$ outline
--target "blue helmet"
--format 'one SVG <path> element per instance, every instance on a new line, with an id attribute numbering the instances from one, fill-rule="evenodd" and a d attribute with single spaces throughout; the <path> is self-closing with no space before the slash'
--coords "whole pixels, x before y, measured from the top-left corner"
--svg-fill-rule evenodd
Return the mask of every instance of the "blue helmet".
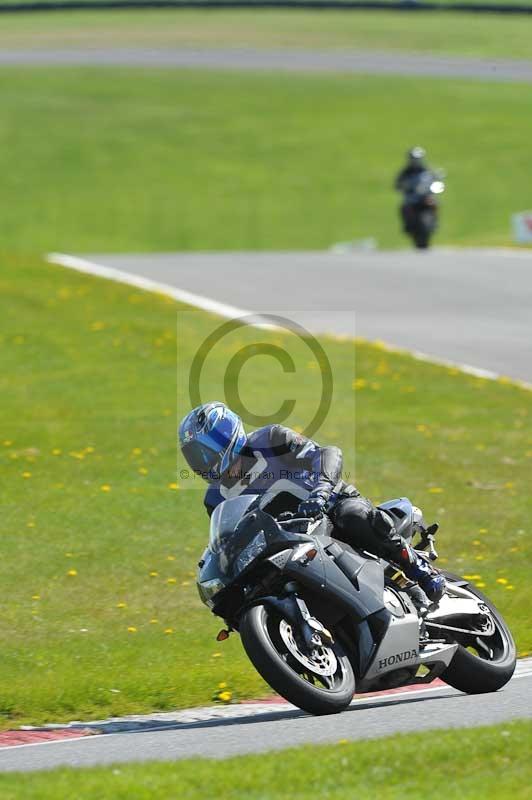
<path id="1" fill-rule="evenodd" d="M 181 422 L 179 429 L 179 440 L 182 452 L 191 469 L 210 482 L 214 481 L 231 466 L 246 443 L 246 437 L 241 418 L 220 402 L 211 402 L 197 407 L 187 414 Z"/>

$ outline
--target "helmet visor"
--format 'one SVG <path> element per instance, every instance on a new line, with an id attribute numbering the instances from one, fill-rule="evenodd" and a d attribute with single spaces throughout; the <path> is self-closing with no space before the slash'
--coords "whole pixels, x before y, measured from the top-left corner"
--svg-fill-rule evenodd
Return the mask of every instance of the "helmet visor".
<path id="1" fill-rule="evenodd" d="M 182 453 L 190 467 L 194 472 L 198 473 L 203 477 L 207 477 L 205 473 L 215 472 L 220 458 L 220 452 L 203 443 L 196 440 L 187 443 L 182 446 Z"/>

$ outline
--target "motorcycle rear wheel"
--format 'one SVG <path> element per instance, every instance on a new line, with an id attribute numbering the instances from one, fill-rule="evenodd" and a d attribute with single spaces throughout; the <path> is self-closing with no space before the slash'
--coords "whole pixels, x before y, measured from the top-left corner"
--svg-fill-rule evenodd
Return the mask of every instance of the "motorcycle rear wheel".
<path id="1" fill-rule="evenodd" d="M 315 715 L 321 715 L 341 712 L 349 705 L 355 692 L 355 677 L 349 660 L 338 642 L 329 647 L 318 648 L 311 654 L 302 653 L 295 642 L 289 623 L 267 605 L 258 605 L 246 610 L 240 622 L 240 634 L 245 651 L 258 672 L 276 692 L 301 709 Z"/>
<path id="2" fill-rule="evenodd" d="M 516 650 L 512 635 L 502 616 L 493 603 L 474 586 L 468 585 L 467 589 L 489 608 L 495 629 L 491 637 L 485 639 L 471 635 L 457 636 L 458 648 L 452 662 L 441 675 L 441 679 L 456 689 L 469 694 L 489 693 L 499 690 L 512 678 L 516 664 Z M 459 580 L 456 576 L 444 573 L 450 579 Z"/>

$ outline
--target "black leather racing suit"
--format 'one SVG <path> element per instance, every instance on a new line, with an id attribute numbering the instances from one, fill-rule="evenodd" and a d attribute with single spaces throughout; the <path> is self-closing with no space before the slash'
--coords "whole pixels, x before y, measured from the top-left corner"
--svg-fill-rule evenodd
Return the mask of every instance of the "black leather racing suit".
<path id="1" fill-rule="evenodd" d="M 330 498 L 327 513 L 334 526 L 332 535 L 356 548 L 363 549 L 387 560 L 400 561 L 405 542 L 397 533 L 389 516 L 377 508 L 353 486 L 342 481 L 343 456 L 340 449 L 333 446 L 321 447 L 314 441 L 282 425 L 271 425 L 250 433 L 239 459 L 230 471 L 231 475 L 222 476 L 207 489 L 204 502 L 209 515 L 219 503 L 226 499 L 244 494 L 272 495 L 267 510 L 274 515 L 287 511 L 296 511 L 300 502 L 317 490 Z"/>

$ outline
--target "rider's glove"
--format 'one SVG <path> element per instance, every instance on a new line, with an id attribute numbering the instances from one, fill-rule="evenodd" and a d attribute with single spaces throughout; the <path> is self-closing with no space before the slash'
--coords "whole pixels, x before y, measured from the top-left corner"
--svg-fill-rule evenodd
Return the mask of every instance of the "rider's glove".
<path id="1" fill-rule="evenodd" d="M 329 499 L 330 493 L 322 490 L 314 490 L 309 496 L 309 497 L 301 502 L 298 508 L 298 515 L 305 517 L 317 517 L 324 513 L 326 507 Z"/>

